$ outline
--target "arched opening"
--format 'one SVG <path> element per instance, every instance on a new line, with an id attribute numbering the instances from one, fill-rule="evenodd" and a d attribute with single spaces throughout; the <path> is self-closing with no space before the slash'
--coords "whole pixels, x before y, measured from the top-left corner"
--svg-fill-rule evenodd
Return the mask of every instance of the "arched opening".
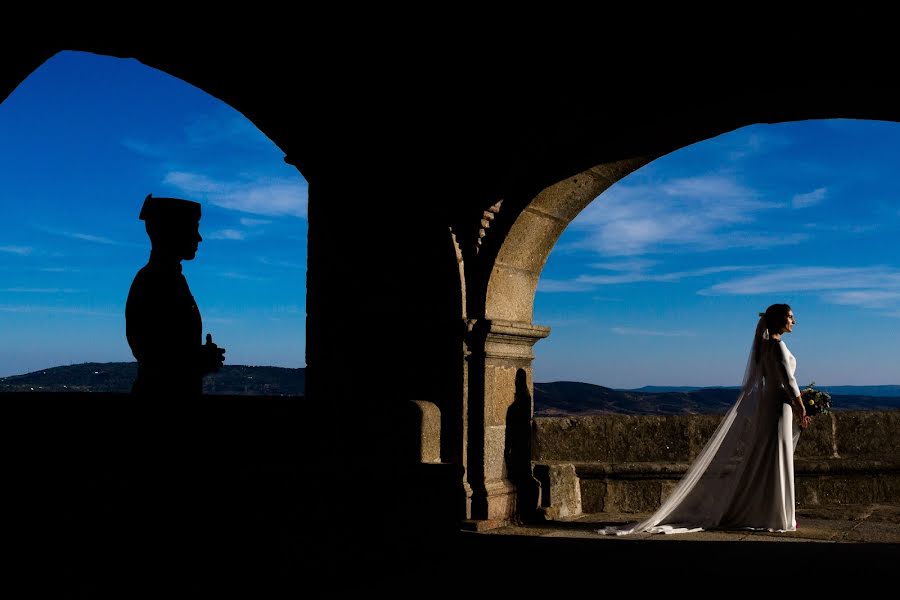
<path id="1" fill-rule="evenodd" d="M 542 360 L 536 362 L 538 381 L 578 381 L 618 389 L 636 389 L 644 386 L 685 387 L 737 386 L 740 381 L 757 313 L 773 302 L 786 302 L 806 317 L 790 340 L 804 360 L 798 366 L 798 377 L 828 386 L 889 384 L 898 374 L 888 339 L 900 302 L 894 253 L 888 250 L 898 228 L 895 198 L 899 191 L 891 167 L 898 159 L 900 126 L 892 121 L 814 120 L 745 127 L 675 151 L 626 176 L 599 196 L 570 223 L 540 275 L 534 320 L 554 327 L 554 334 L 540 345 Z M 835 353 L 834 339 L 846 340 Z"/>
<path id="2" fill-rule="evenodd" d="M 287 370 L 229 369 L 207 378 L 208 393 L 302 394 L 306 328 L 307 183 L 294 166 L 285 163 L 283 153 L 243 115 L 221 101 L 176 78 L 131 60 L 67 50 L 52 57 L 27 78 L 0 106 L 4 169 L 0 181 L 11 200 L 3 204 L 3 244 L 0 248 L 4 283 L 0 296 L 0 324 L 4 331 L 0 356 L 0 377 L 33 373 L 64 365 L 90 364 L 83 374 L 72 366 L 67 374 L 46 372 L 46 388 L 36 374 L 27 386 L 42 390 L 127 391 L 132 356 L 124 336 L 124 301 L 132 278 L 149 256 L 149 240 L 137 215 L 146 194 L 197 199 L 202 205 L 201 244 L 196 261 L 184 261 L 183 268 L 201 312 L 204 328 L 226 351 L 226 366 L 279 367 Z M 24 378 L 8 379 L 7 391 L 23 388 Z"/>
<path id="3" fill-rule="evenodd" d="M 256 547 L 256 559 L 244 554 L 240 561 L 260 573 L 303 572 L 301 535 L 288 516 L 305 505 L 297 473 L 302 453 L 295 430 L 302 407 L 303 381 L 293 383 L 284 399 L 277 383 L 242 391 L 230 381 L 214 401 L 187 402 L 176 396 L 137 399 L 123 394 L 53 394 L 58 389 L 128 392 L 130 376 L 110 381 L 99 365 L 133 362 L 125 337 L 124 303 L 134 274 L 147 262 L 150 246 L 138 214 L 145 195 L 182 197 L 200 201 L 203 210 L 200 231 L 204 238 L 195 261 L 182 265 L 208 332 L 227 350 L 226 365 L 275 366 L 301 371 L 305 364 L 307 184 L 294 165 L 285 164 L 284 153 L 239 112 L 183 81 L 131 59 L 64 51 L 47 59 L 0 106 L 3 201 L 0 250 L 0 376 L 27 374 L 62 365 L 99 363 L 86 382 L 58 379 L 46 388 L 19 394 L 14 380 L 4 398 L 5 421 L 17 425 L 6 441 L 15 451 L 16 510 L 56 546 L 76 577 L 69 583 L 95 589 L 108 568 L 124 581 L 143 580 L 141 561 L 158 562 L 162 579 L 173 581 L 199 567 L 200 579 L 224 581 L 241 547 Z M 256 401 L 235 394 L 249 391 L 270 396 Z M 51 554 L 42 548 L 36 556 L 45 561 Z M 228 521 L 230 532 L 226 540 L 221 523 Z"/>
<path id="4" fill-rule="evenodd" d="M 684 301 L 669 295 L 663 305 L 660 287 L 633 292 L 634 310 L 611 307 L 605 320 L 593 328 L 581 323 L 572 328 L 581 334 L 583 347 L 558 360 L 572 373 L 590 363 L 590 345 L 611 347 L 616 336 L 631 336 L 647 362 L 666 360 L 665 341 L 677 342 L 684 336 L 716 334 L 728 347 L 683 353 L 688 361 L 718 365 L 713 370 L 724 377 L 710 385 L 739 385 L 756 316 L 760 296 L 809 307 L 809 327 L 819 329 L 824 337 L 810 336 L 808 343 L 797 342 L 798 352 L 808 350 L 807 364 L 832 377 L 841 354 L 829 349 L 826 333 L 835 331 L 827 322 L 834 318 L 856 332 L 861 325 L 873 333 L 872 343 L 887 354 L 873 373 L 866 384 L 894 384 L 897 377 L 894 343 L 898 295 L 897 266 L 885 245 L 897 228 L 894 182 L 880 189 L 862 209 L 857 194 L 871 187 L 871 170 L 876 163 L 863 150 L 879 155 L 884 173 L 896 159 L 896 132 L 885 138 L 882 131 L 871 138 L 850 136 L 839 143 L 849 151 L 842 159 L 830 155 L 827 169 L 818 169 L 819 184 L 797 180 L 799 161 L 813 162 L 809 154 L 829 155 L 819 131 L 792 164 L 783 160 L 765 181 L 766 189 L 750 190 L 723 173 L 653 183 L 684 202 L 665 207 L 642 202 L 641 167 L 647 163 L 651 181 L 659 163 L 644 157 L 600 165 L 545 188 L 526 202 L 514 203 L 496 243 L 496 256 L 487 282 L 485 314 L 491 322 L 520 330 L 520 345 L 530 347 L 541 336 L 528 334 L 538 282 L 549 254 L 565 229 L 581 214 L 590 222 L 607 226 L 593 237 L 585 233 L 578 243 L 606 250 L 613 257 L 595 258 L 597 274 L 573 273 L 570 267 L 566 277 L 548 278 L 545 291 L 556 294 L 594 291 L 604 283 L 638 284 L 642 282 L 704 281 L 695 312 L 685 310 Z M 505 368 L 499 359 L 487 365 L 485 401 L 509 405 L 515 396 L 514 386 L 489 374 Z M 683 262 L 692 251 L 719 257 L 730 247 L 745 249 L 742 259 L 700 265 Z M 668 271 L 654 271 L 641 251 L 653 246 L 678 260 Z M 632 355 L 618 351 L 605 372 L 621 378 L 639 358 L 637 349 Z M 853 130 L 850 121 L 787 123 L 786 128 L 831 128 L 833 132 Z M 789 215 L 817 214 L 829 203 L 845 210 L 791 224 Z M 890 220 L 884 238 L 874 235 L 863 243 L 860 236 L 868 227 L 885 227 L 885 217 Z M 768 210 L 760 229 L 752 233 L 743 229 L 753 216 Z M 861 251 L 861 243 L 870 250 L 855 264 L 848 260 L 847 246 Z M 732 325 L 734 314 L 745 312 L 750 334 Z M 485 452 L 511 452 L 497 444 L 486 441 Z M 706 333 L 707 321 L 719 317 L 724 322 Z M 518 356 L 523 365 L 531 365 L 532 358 L 527 350 Z M 778 258 L 777 251 L 793 250 L 793 259 Z M 897 126 L 893 123 L 863 123 L 859 127 Z M 865 362 L 869 350 L 859 347 L 856 355 Z M 667 320 L 668 327 L 646 322 L 654 318 Z M 824 248 L 801 244 L 816 239 Z M 708 143 L 726 144 L 725 135 Z M 854 370 L 851 381 L 863 386 Z M 707 199 L 694 205 L 684 199 Z M 663 382 L 649 380 L 634 387 Z M 628 387 L 624 381 L 608 387 Z M 683 381 L 667 385 L 695 385 Z M 621 186 L 603 193 L 621 180 Z M 710 234 L 721 229 L 722 238 Z M 499 420 L 494 427 L 508 427 Z"/>
<path id="5" fill-rule="evenodd" d="M 668 86 L 643 71 L 613 91 L 618 74 L 634 73 L 633 63 L 605 64 L 606 94 L 586 96 L 576 85 L 564 89 L 535 77 L 532 65 L 522 65 L 530 77 L 497 83 L 498 64 L 480 67 L 481 54 L 464 69 L 436 68 L 424 74 L 378 52 L 378 44 L 338 70 L 308 54 L 293 34 L 265 45 L 238 44 L 217 30 L 204 29 L 191 36 L 158 36 L 103 43 L 87 32 L 71 34 L 81 48 L 133 57 L 204 89 L 242 111 L 281 147 L 309 180 L 315 199 L 310 205 L 308 357 L 320 405 L 299 419 L 292 415 L 268 422 L 256 441 L 323 439 L 298 463 L 297 476 L 307 482 L 305 499 L 321 500 L 282 511 L 283 522 L 315 526 L 314 542 L 332 561 L 296 552 L 304 544 L 289 536 L 268 542 L 286 545 L 287 564 L 271 561 L 268 572 L 289 573 L 298 589 L 310 581 L 296 572 L 330 583 L 346 578 L 348 564 L 367 568 L 366 576 L 409 557 L 429 584 L 450 576 L 470 587 L 472 578 L 456 576 L 498 559 L 502 552 L 461 553 L 444 562 L 399 540 L 394 526 L 406 515 L 384 511 L 399 499 L 429 511 L 401 477 L 384 480 L 393 465 L 381 452 L 394 439 L 377 418 L 385 396 L 406 400 L 426 394 L 444 394 L 463 414 L 454 416 L 464 436 L 450 454 L 476 457 L 464 460 L 481 493 L 478 518 L 507 519 L 515 513 L 514 490 L 503 479 L 522 452 L 505 453 L 505 444 L 525 438 L 521 429 L 505 432 L 506 419 L 519 421 L 530 403 L 531 345 L 547 331 L 518 318 L 530 309 L 541 268 L 533 271 L 533 285 L 510 286 L 505 298 L 497 273 L 519 283 L 511 269 L 493 268 L 511 229 L 526 206 L 547 186 L 582 208 L 597 194 L 582 198 L 566 178 L 592 169 L 604 188 L 640 165 L 677 148 L 747 124 L 833 116 L 898 119 L 896 95 L 886 84 L 850 85 L 853 73 L 831 72 L 827 90 L 789 64 L 785 79 L 755 71 L 749 87 L 746 70 L 736 69 L 722 89 L 718 71 L 699 67 L 692 86 Z M 52 439 L 53 449 L 27 463 L 51 468 L 40 472 L 42 480 L 78 472 L 83 465 L 65 456 L 67 429 L 60 424 L 31 437 L 32 427 L 12 442 L 24 448 L 43 448 L 33 440 Z M 447 227 L 464 239 L 479 234 L 478 219 L 503 201 L 477 255 L 467 244 L 464 271 L 459 269 Z M 195 431 L 228 431 L 222 447 L 243 443 L 252 422 L 228 429 L 198 418 Z M 3 73 L 14 86 L 41 61 L 15 56 Z M 298 64 L 319 71 L 312 86 L 297 86 Z M 234 554 L 264 563 L 257 550 L 271 546 L 250 543 Z M 519 250 L 553 246 L 537 231 Z M 513 543 L 513 554 L 519 567 L 534 557 Z M 271 455 L 300 456 L 303 451 L 287 444 Z M 404 564 L 394 571 L 405 584 L 415 570 Z M 285 498 L 284 489 L 264 489 L 259 497 Z M 228 516 L 257 517 L 246 505 Z M 44 483 L 40 499 L 60 497 Z M 461 292 L 465 291 L 465 322 L 459 323 Z M 265 568 L 253 571 L 255 585 L 266 579 Z M 56 512 L 30 509 L 22 514 L 45 516 Z M 468 378 L 468 399 L 456 384 Z M 183 407 L 167 407 L 181 422 Z M 12 424 L 33 423 L 38 419 L 11 419 Z M 371 380 L 387 391 L 374 395 Z M 400 149 L 386 147 L 385 139 L 396 140 Z M 515 265 L 515 257 L 504 253 L 503 262 Z M 475 357 L 462 367 L 465 352 Z M 350 578 L 368 585 L 367 576 Z M 369 480 L 355 477 L 368 469 Z"/>

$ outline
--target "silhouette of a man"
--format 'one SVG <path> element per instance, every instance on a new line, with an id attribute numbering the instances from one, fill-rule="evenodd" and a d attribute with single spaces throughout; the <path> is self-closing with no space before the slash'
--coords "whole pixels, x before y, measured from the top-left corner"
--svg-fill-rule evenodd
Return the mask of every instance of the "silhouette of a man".
<path id="1" fill-rule="evenodd" d="M 126 337 L 138 364 L 138 373 L 131 393 L 159 396 L 201 395 L 203 376 L 219 370 L 223 363 L 225 350 L 213 344 L 211 335 L 207 334 L 205 344 L 201 344 L 202 324 L 200 313 L 182 271 L 181 261 L 194 259 L 201 237 L 199 231 L 200 203 L 174 198 L 154 198 L 151 193 L 145 199 L 139 218 L 144 221 L 151 244 L 151 254 L 148 262 L 136 275 L 131 286 L 126 305 Z"/>

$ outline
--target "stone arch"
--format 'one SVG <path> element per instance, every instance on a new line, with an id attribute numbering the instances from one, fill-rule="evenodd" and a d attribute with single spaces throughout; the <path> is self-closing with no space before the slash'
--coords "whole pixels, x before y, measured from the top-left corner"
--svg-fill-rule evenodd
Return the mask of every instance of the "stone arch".
<path id="1" fill-rule="evenodd" d="M 37 50 L 2 70 L 0 99 L 61 47 L 133 58 L 188 82 L 238 109 L 286 153 L 288 162 L 297 166 L 310 184 L 307 363 L 319 370 L 310 379 L 319 402 L 293 424 L 291 456 L 301 456 L 304 478 L 318 486 L 309 516 L 354 514 L 361 502 L 358 490 L 374 491 L 365 497 L 367 526 L 363 536 L 348 518 L 341 537 L 322 524 L 321 539 L 371 539 L 371 547 L 381 555 L 379 523 L 392 532 L 404 521 L 385 510 L 402 498 L 416 500 L 409 478 L 395 477 L 386 485 L 383 472 L 392 468 L 376 454 L 393 432 L 368 418 L 385 407 L 355 370 L 359 365 L 396 399 L 411 400 L 431 374 L 419 368 L 440 360 L 444 374 L 429 389 L 446 386 L 462 437 L 457 450 L 442 448 L 442 459 L 463 460 L 471 486 L 470 518 L 505 522 L 524 511 L 515 501 L 520 481 L 511 482 L 510 462 L 523 453 L 506 451 L 506 439 L 522 439 L 520 432 L 505 434 L 510 412 L 519 418 L 530 401 L 532 345 L 549 331 L 531 323 L 534 288 L 549 251 L 569 221 L 600 192 L 633 169 L 669 151 L 746 124 L 835 116 L 900 119 L 896 92 L 881 82 L 859 87 L 847 71 L 830 69 L 827 87 L 788 63 L 784 80 L 778 81 L 777 63 L 761 61 L 774 72 L 757 75 L 737 66 L 729 73 L 692 63 L 692 80 L 667 87 L 664 74 L 635 70 L 633 63 L 606 63 L 601 74 L 594 63 L 573 85 L 554 85 L 531 76 L 499 84 L 496 66 L 481 66 L 481 53 L 462 70 L 466 77 L 445 79 L 448 70 L 439 66 L 426 72 L 406 70 L 382 59 L 375 44 L 354 70 L 347 64 L 337 74 L 322 64 L 313 84 L 295 96 L 287 93 L 300 65 L 314 67 L 293 35 L 277 47 L 242 45 L 199 27 L 189 46 L 176 36 L 101 43 L 86 33 L 71 35 L 72 41 Z M 467 242 L 462 253 L 453 244 L 448 222 L 462 239 L 474 230 L 486 207 L 495 215 L 476 256 Z M 365 69 L 377 74 L 380 90 L 370 98 L 359 97 Z M 384 293 L 362 308 L 356 298 L 374 280 Z M 353 202 L 381 178 L 388 179 L 374 198 Z M 388 151 L 377 142 L 389 133 L 406 151 Z M 590 85 L 618 84 L 612 93 L 588 94 Z M 529 154 L 520 164 L 508 157 L 518 151 Z M 422 309 L 419 299 L 440 304 Z M 461 277 L 460 256 L 465 256 L 465 277 Z"/>
<path id="2" fill-rule="evenodd" d="M 552 185 L 539 192 L 521 211 L 510 227 L 493 263 L 487 286 L 485 304 L 485 319 L 530 323 L 538 280 L 552 248 L 572 220 L 605 190 L 630 173 L 652 161 L 647 156 L 598 165 Z"/>
<path id="3" fill-rule="evenodd" d="M 537 485 L 530 479 L 517 481 L 510 479 L 507 471 L 490 467 L 497 464 L 499 455 L 531 456 L 526 450 L 504 447 L 512 437 L 491 434 L 492 430 L 505 432 L 510 425 L 506 421 L 507 411 L 522 395 L 523 372 L 528 397 L 533 398 L 532 364 L 534 359 L 533 344 L 550 334 L 549 328 L 533 323 L 533 309 L 537 285 L 548 256 L 565 229 L 582 210 L 620 179 L 665 154 L 734 130 L 736 121 L 743 120 L 740 126 L 762 123 L 775 123 L 817 118 L 856 118 L 900 121 L 900 112 L 880 104 L 883 99 L 863 95 L 856 106 L 835 108 L 824 102 L 823 106 L 811 105 L 804 111 L 787 110 L 784 116 L 771 119 L 772 111 L 762 106 L 755 115 L 721 121 L 719 126 L 701 122 L 694 131 L 682 131 L 678 142 L 641 156 L 602 162 L 548 185 L 535 194 L 514 195 L 494 206 L 501 206 L 486 246 L 489 250 L 479 271 L 483 293 L 483 317 L 476 320 L 481 333 L 473 342 L 482 361 L 479 367 L 483 375 L 470 390 L 470 404 L 481 406 L 485 420 L 480 424 L 485 432 L 482 439 L 470 438 L 471 454 L 480 451 L 484 463 L 478 466 L 485 479 L 478 488 L 484 496 L 472 506 L 483 506 L 482 517 L 488 521 L 527 517 L 522 511 L 521 495 L 529 499 L 535 494 L 519 487 Z M 584 164 L 585 156 L 569 156 L 572 165 Z M 873 112 L 866 104 L 868 100 L 882 108 Z M 518 381 L 514 381 L 512 373 L 518 373 Z M 587 148 L 586 157 L 595 153 Z"/>

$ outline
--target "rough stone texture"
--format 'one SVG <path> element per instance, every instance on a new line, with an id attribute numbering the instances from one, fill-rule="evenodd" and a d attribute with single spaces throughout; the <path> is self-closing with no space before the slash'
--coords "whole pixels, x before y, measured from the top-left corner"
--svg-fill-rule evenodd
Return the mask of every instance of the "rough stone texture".
<path id="1" fill-rule="evenodd" d="M 651 161 L 655 157 L 650 156 L 610 162 L 597 165 L 583 172 L 547 187 L 531 200 L 529 208 L 551 215 L 568 223 L 572 220 L 589 204 L 594 201 L 602 202 L 600 194 L 621 178 Z M 547 236 L 554 243 L 559 235 L 549 231 Z M 523 255 L 522 248 L 518 246 L 517 251 Z"/>
<path id="2" fill-rule="evenodd" d="M 900 499 L 900 470 L 895 468 L 894 472 L 881 474 L 878 478 L 879 486 L 879 492 L 882 498 L 888 501 L 894 502 Z"/>
<path id="3" fill-rule="evenodd" d="M 796 451 L 795 456 L 800 457 L 833 457 L 834 449 L 833 420 L 834 414 L 828 414 L 826 415 L 819 415 L 812 419 L 810 426 L 802 432 Z"/>
<path id="4" fill-rule="evenodd" d="M 607 436 L 606 432 L 609 419 L 598 417 L 540 417 L 534 419 L 533 459 L 538 462 L 547 461 L 571 461 L 576 457 L 582 461 L 609 462 L 608 446 L 605 442 Z"/>
<path id="5" fill-rule="evenodd" d="M 511 516 L 515 514 L 516 500 L 515 487 L 507 481 L 503 480 L 489 482 L 486 487 L 489 500 L 487 518 L 498 522 L 509 521 Z"/>
<path id="6" fill-rule="evenodd" d="M 487 382 L 485 389 L 485 421 L 487 426 L 498 426 L 505 425 L 508 409 L 515 399 L 515 383 L 517 368 L 491 364 L 486 367 L 485 374 Z"/>
<path id="7" fill-rule="evenodd" d="M 541 486 L 541 506 L 547 509 L 545 513 L 548 518 L 564 518 L 578 515 L 582 513 L 582 504 L 581 489 L 574 465 L 570 464 L 560 465 L 540 465 L 535 468 L 534 473 Z"/>
<path id="8" fill-rule="evenodd" d="M 581 173 L 546 188 L 533 199 L 531 207 L 562 219 L 572 220 L 589 203 L 612 184 L 615 180 L 605 179 L 590 173 Z"/>
<path id="9" fill-rule="evenodd" d="M 579 473 L 586 478 L 600 478 L 610 476 L 622 478 L 626 477 L 638 479 L 662 479 L 682 476 L 688 468 L 688 463 L 650 462 L 637 462 L 617 463 L 581 462 L 575 463 Z"/>
<path id="10" fill-rule="evenodd" d="M 607 487 L 607 481 L 599 479 L 582 479 L 580 482 L 582 505 L 582 509 L 584 513 L 594 513 L 607 512 L 604 508 L 606 503 Z"/>
<path id="11" fill-rule="evenodd" d="M 421 434 L 420 439 L 420 459 L 422 463 L 440 462 L 440 454 L 441 418 L 440 411 L 436 405 L 430 402 L 424 401 L 412 401 L 417 408 Z"/>
<path id="12" fill-rule="evenodd" d="M 661 492 L 660 499 L 660 503 L 665 502 L 671 493 L 673 492 L 677 485 L 678 481 L 674 479 L 670 479 L 668 480 L 660 480 Z"/>
<path id="13" fill-rule="evenodd" d="M 690 460 L 694 458 L 721 421 L 721 417 L 708 415 L 668 416 L 603 415 L 580 417 L 535 417 L 535 461 L 558 461 L 574 460 L 582 462 L 659 461 Z M 798 458 L 830 458 L 836 445 L 840 457 L 879 458 L 900 456 L 900 411 L 881 412 L 856 411 L 817 416 L 810 427 L 802 433 L 796 454 Z M 832 432 L 831 416 L 835 417 L 836 437 Z"/>
<path id="14" fill-rule="evenodd" d="M 676 461 L 688 459 L 690 446 L 689 435 L 689 420 L 672 417 L 652 416 L 624 416 L 610 421 L 607 429 L 608 437 L 606 442 L 609 447 L 609 460 L 613 462 L 628 461 Z"/>
<path id="15" fill-rule="evenodd" d="M 506 426 L 489 426 L 485 428 L 485 461 L 484 472 L 485 480 L 488 482 L 505 478 L 507 473 L 507 467 L 505 458 Z"/>
<path id="16" fill-rule="evenodd" d="M 721 417 L 709 416 L 652 416 L 605 415 L 580 417 L 540 417 L 535 419 L 535 461 L 563 461 L 568 460 L 609 462 L 632 461 L 686 461 L 695 457 L 720 421 Z"/>
<path id="17" fill-rule="evenodd" d="M 538 463 L 573 464 L 577 478 L 564 481 L 578 481 L 581 487 L 582 509 L 586 512 L 599 510 L 629 513 L 654 510 L 684 475 L 690 463 L 717 425 L 721 416 L 641 416 L 605 415 L 588 417 L 541 417 L 535 419 L 534 454 Z M 801 437 L 795 459 L 795 478 L 797 502 L 801 507 L 834 504 L 862 504 L 900 501 L 900 461 L 890 427 L 896 426 L 900 435 L 899 413 L 837 413 L 833 424 L 830 414 L 817 417 Z M 833 457 L 836 437 L 844 440 L 840 459 Z M 575 492 L 556 491 L 558 497 L 572 496 Z"/>
<path id="18" fill-rule="evenodd" d="M 539 274 L 505 265 L 499 263 L 493 270 L 489 295 L 493 300 L 490 304 L 490 310 L 486 312 L 486 318 L 528 322 L 532 321 L 533 300 L 538 280 Z"/>
<path id="19" fill-rule="evenodd" d="M 891 543 L 896 544 L 900 538 L 900 525 L 895 525 L 883 523 L 873 524 L 864 522 L 849 530 L 841 541 L 854 542 L 881 543 Z"/>
<path id="20" fill-rule="evenodd" d="M 706 443 L 712 436 L 722 419 L 720 416 L 710 415 L 696 415 L 689 419 L 688 433 L 690 448 L 690 460 L 693 460 L 702 450 Z"/>
<path id="21" fill-rule="evenodd" d="M 526 209 L 520 216 L 511 232 L 515 243 L 509 245 L 498 259 L 498 263 L 510 268 L 531 272 L 535 277 L 539 277 L 547 257 L 568 223 L 549 214 L 536 210 Z"/>
<path id="22" fill-rule="evenodd" d="M 889 454 L 900 455 L 900 411 L 881 412 L 855 411 L 835 413 L 837 433 L 836 437 L 837 449 L 840 455 L 865 457 Z"/>
<path id="23" fill-rule="evenodd" d="M 609 511 L 627 513 L 636 513 L 652 511 L 661 504 L 662 488 L 661 482 L 657 480 L 637 480 L 627 481 L 610 479 L 607 483 L 607 492 L 604 504 L 604 511 Z"/>
<path id="24" fill-rule="evenodd" d="M 483 464 L 476 465 L 468 471 L 469 483 L 476 489 L 480 479 L 487 486 L 500 482 L 512 485 L 507 479 L 511 478 L 518 483 L 524 483 L 528 489 L 520 499 L 524 507 L 531 502 L 530 497 L 536 493 L 536 484 L 524 475 L 531 472 L 530 459 L 531 418 L 533 411 L 533 394 L 530 366 L 533 355 L 532 345 L 550 332 L 548 328 L 517 322 L 498 320 L 481 320 L 473 329 L 473 344 L 477 344 L 479 339 L 484 343 L 483 394 L 480 398 L 473 395 L 468 398 L 472 410 L 481 410 L 483 417 Z M 486 500 L 491 518 L 509 519 L 515 517 L 516 503 L 505 499 L 495 499 L 488 494 Z M 499 513 L 502 505 L 514 511 L 504 515 Z M 532 504 L 530 510 L 535 510 L 536 506 Z"/>
<path id="25" fill-rule="evenodd" d="M 873 477 L 861 477 L 857 478 L 844 476 L 823 477 L 825 476 L 810 477 L 796 476 L 795 481 L 795 497 L 799 505 L 812 506 L 827 504 L 840 504 L 867 503 L 875 500 L 877 495 L 877 485 Z"/>

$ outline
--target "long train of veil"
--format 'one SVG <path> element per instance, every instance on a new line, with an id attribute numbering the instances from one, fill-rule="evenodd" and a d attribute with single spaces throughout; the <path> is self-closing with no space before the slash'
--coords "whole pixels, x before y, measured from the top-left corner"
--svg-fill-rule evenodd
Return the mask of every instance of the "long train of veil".
<path id="1" fill-rule="evenodd" d="M 747 465 L 756 461 L 747 459 L 759 435 L 758 411 L 761 398 L 765 397 L 763 369 L 762 345 L 769 338 L 764 320 L 761 316 L 757 325 L 739 396 L 677 486 L 655 513 L 642 522 L 621 527 L 607 527 L 597 530 L 602 534 L 624 535 L 641 532 L 660 533 L 685 533 L 728 524 L 735 510 L 739 510 L 736 494 L 741 490 L 745 474 L 751 476 L 758 465 Z"/>

